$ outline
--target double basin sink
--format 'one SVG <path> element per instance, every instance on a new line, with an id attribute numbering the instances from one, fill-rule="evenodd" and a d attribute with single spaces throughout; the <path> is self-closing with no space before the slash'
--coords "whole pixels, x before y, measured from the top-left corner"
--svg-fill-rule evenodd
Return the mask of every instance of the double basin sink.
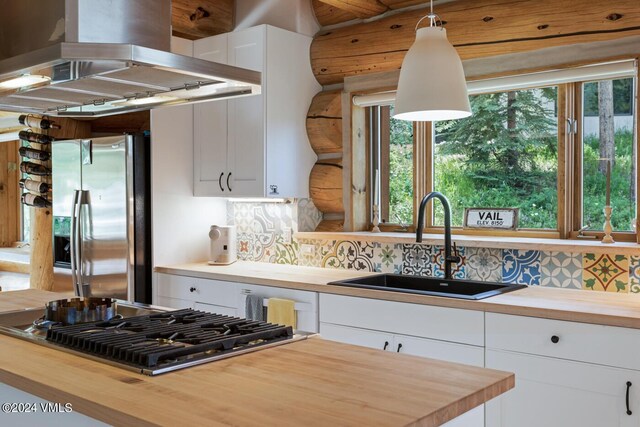
<path id="1" fill-rule="evenodd" d="M 417 276 L 390 274 L 381 274 L 328 283 L 332 285 L 397 292 L 471 300 L 478 300 L 521 289 L 526 288 L 526 285 L 494 283 L 453 279 L 445 279 Z"/>

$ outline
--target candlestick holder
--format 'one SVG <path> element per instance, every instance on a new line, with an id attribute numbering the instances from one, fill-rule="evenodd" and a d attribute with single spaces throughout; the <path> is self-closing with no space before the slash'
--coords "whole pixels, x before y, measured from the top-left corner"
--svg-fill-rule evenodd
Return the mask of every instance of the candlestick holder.
<path id="1" fill-rule="evenodd" d="M 379 224 L 379 205 L 374 203 L 373 208 L 373 216 L 372 221 L 373 227 L 371 231 L 371 232 L 376 233 L 380 233 L 381 231 L 378 226 Z"/>
<path id="2" fill-rule="evenodd" d="M 615 243 L 615 242 L 611 234 L 613 230 L 611 223 L 612 206 L 605 206 L 604 209 L 605 220 L 603 228 L 605 234 L 601 242 L 606 244 Z"/>

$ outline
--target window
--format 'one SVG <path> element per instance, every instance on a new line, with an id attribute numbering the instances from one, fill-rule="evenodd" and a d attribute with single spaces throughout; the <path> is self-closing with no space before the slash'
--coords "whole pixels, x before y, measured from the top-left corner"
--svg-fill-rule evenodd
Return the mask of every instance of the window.
<path id="1" fill-rule="evenodd" d="M 610 204 L 614 209 L 611 219 L 613 229 L 620 231 L 632 231 L 636 216 L 636 153 L 634 147 L 634 129 L 635 118 L 633 111 L 633 98 L 634 78 L 614 80 L 602 80 L 583 84 L 581 89 L 583 102 L 581 139 L 582 155 L 582 221 L 579 227 L 594 230 L 603 230 L 604 218 L 603 208 L 606 202 L 606 181 L 607 167 L 611 168 L 611 187 Z"/>
<path id="2" fill-rule="evenodd" d="M 611 188 L 612 224 L 618 240 L 635 240 L 637 165 L 637 139 L 634 129 L 638 122 L 636 101 L 637 81 L 634 61 L 627 61 L 514 76 L 469 83 L 471 105 L 474 114 L 467 119 L 429 123 L 410 123 L 393 120 L 393 92 L 378 93 L 370 98 L 377 104 L 367 104 L 366 95 L 354 101 L 357 105 L 370 107 L 371 171 L 380 173 L 380 201 L 381 221 L 396 230 L 398 225 L 415 224 L 420 197 L 430 191 L 441 191 L 451 202 L 453 227 L 462 228 L 465 208 L 478 207 L 520 208 L 519 229 L 512 234 L 542 237 L 567 238 L 588 235 L 601 235 L 603 230 L 607 162 L 611 161 Z M 444 214 L 439 202 L 428 206 L 426 229 L 442 227 Z"/>
<path id="3" fill-rule="evenodd" d="M 372 170 L 378 169 L 381 175 L 380 184 L 380 215 L 381 221 L 388 223 L 407 224 L 413 224 L 414 184 L 414 145 L 413 126 L 410 122 L 393 119 L 393 106 L 379 106 L 371 109 L 370 121 L 376 130 L 372 139 L 375 149 L 371 150 L 376 156 Z"/>
<path id="4" fill-rule="evenodd" d="M 557 86 L 538 89 L 518 90 L 476 95 L 470 97 L 473 114 L 469 119 L 436 122 L 433 155 L 434 172 L 433 189 L 447 195 L 452 207 L 452 222 L 454 226 L 462 226 L 465 207 L 520 208 L 519 227 L 527 229 L 557 229 L 558 126 L 557 109 Z M 437 204 L 434 212 L 433 225 L 444 226 L 444 215 L 441 205 Z"/>

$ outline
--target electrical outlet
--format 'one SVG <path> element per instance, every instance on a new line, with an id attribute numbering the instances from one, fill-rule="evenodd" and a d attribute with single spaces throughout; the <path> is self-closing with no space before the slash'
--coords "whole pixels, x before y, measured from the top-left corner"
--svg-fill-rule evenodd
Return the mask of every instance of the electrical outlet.
<path id="1" fill-rule="evenodd" d="M 300 247 L 300 252 L 302 256 L 310 257 L 314 255 L 315 250 L 315 246 L 310 244 L 302 244 Z"/>
<path id="2" fill-rule="evenodd" d="M 292 231 L 291 227 L 284 227 L 283 230 L 283 238 L 286 243 L 291 244 L 292 242 Z"/>

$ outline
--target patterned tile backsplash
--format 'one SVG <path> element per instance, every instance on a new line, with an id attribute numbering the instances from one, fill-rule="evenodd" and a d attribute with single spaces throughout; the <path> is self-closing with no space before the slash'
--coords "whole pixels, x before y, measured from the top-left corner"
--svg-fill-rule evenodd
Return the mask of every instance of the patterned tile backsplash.
<path id="1" fill-rule="evenodd" d="M 228 211 L 229 224 L 236 224 L 238 233 L 238 259 L 272 263 L 378 272 L 444 277 L 444 247 L 421 244 L 384 243 L 367 241 L 306 239 L 289 238 L 287 231 L 313 231 L 322 218 L 311 200 L 302 199 L 290 204 L 272 203 L 243 203 L 229 202 Z M 458 254 L 462 259 L 454 268 L 454 277 L 460 279 L 511 283 L 592 291 L 600 291 L 624 293 L 640 293 L 640 256 L 605 254 L 552 252 L 533 250 L 499 249 L 468 247 L 458 247 Z"/>

